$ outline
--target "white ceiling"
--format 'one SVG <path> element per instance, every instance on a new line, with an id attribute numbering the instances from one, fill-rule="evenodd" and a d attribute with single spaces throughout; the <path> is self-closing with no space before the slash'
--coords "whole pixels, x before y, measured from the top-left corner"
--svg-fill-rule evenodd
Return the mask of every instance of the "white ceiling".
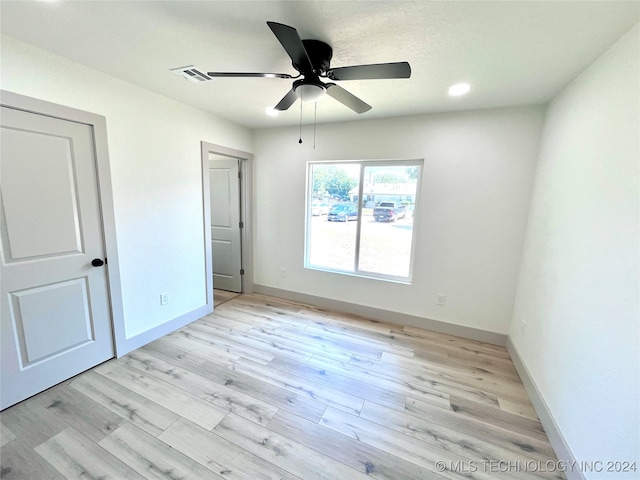
<path id="1" fill-rule="evenodd" d="M 334 49 L 332 67 L 384 62 L 409 61 L 413 71 L 411 79 L 346 81 L 339 84 L 374 107 L 360 116 L 325 95 L 318 103 L 318 122 L 328 122 L 541 103 L 548 101 L 640 19 L 639 1 L 517 1 L 513 2 L 453 1 L 74 1 L 64 0 L 57 2 L 1 0 L 0 5 L 0 29 L 2 33 L 253 129 L 298 124 L 300 112 L 298 103 L 275 118 L 265 116 L 264 108 L 275 105 L 290 89 L 292 80 L 257 78 L 216 79 L 198 85 L 171 74 L 169 69 L 192 64 L 206 71 L 235 71 L 296 73 L 282 47 L 264 22 L 268 20 L 294 26 L 302 38 L 315 38 L 329 43 Z M 474 87 L 469 95 L 455 99 L 446 95 L 449 85 L 465 81 Z M 313 106 L 304 104 L 305 124 L 313 119 Z"/>

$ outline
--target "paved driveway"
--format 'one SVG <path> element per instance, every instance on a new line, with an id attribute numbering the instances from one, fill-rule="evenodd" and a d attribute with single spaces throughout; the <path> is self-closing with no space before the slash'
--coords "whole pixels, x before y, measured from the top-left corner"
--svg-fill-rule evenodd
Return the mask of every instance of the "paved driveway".
<path id="1" fill-rule="evenodd" d="M 363 216 L 361 232 L 360 259 L 359 270 L 364 271 L 400 276 L 408 276 L 409 269 L 413 224 L 413 220 L 410 215 L 395 222 L 376 222 L 372 216 Z M 339 222 L 328 222 L 325 216 L 312 217 L 311 226 L 310 253 L 310 263 L 314 266 L 350 271 L 354 271 L 355 245 L 357 222 L 353 220 L 347 223 Z"/>

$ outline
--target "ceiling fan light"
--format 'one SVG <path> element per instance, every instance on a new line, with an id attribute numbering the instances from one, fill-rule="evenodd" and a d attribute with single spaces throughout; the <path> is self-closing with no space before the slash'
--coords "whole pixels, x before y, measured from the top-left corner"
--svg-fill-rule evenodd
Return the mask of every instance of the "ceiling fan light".
<path id="1" fill-rule="evenodd" d="M 449 88 L 448 92 L 450 96 L 459 96 L 467 94 L 470 91 L 471 87 L 469 84 L 465 83 L 460 83 L 458 84 L 453 85 Z"/>
<path id="2" fill-rule="evenodd" d="M 320 98 L 325 92 L 325 87 L 321 85 L 309 83 L 304 83 L 294 87 L 294 90 L 300 99 L 304 102 L 313 102 Z"/>

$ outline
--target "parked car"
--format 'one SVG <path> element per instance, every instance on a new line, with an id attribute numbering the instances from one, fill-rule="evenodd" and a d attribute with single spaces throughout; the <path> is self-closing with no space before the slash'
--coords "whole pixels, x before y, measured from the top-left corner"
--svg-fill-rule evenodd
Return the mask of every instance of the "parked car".
<path id="1" fill-rule="evenodd" d="M 358 219 L 358 214 L 357 207 L 353 205 L 345 204 L 339 204 L 331 207 L 328 213 L 327 218 L 328 221 L 334 221 L 347 222 L 352 219 Z"/>
<path id="2" fill-rule="evenodd" d="M 404 218 L 406 215 L 406 206 L 401 204 L 400 202 L 391 201 L 387 202 L 381 202 L 373 211 L 373 215 L 376 221 L 395 221 L 400 218 Z"/>
<path id="3" fill-rule="evenodd" d="M 317 201 L 312 203 L 311 212 L 313 216 L 319 216 L 328 214 L 329 209 L 329 205 L 325 203 L 317 202 Z"/>

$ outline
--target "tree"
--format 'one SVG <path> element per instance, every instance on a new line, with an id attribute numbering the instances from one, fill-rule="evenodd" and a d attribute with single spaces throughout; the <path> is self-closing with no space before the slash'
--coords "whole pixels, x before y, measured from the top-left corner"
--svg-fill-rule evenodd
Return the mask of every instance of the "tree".
<path id="1" fill-rule="evenodd" d="M 418 167 L 416 166 L 412 166 L 410 167 L 406 167 L 406 173 L 409 178 L 414 181 L 417 181 L 418 177 Z"/>
<path id="2" fill-rule="evenodd" d="M 315 165 L 313 168 L 313 196 L 319 198 L 329 195 L 330 197 L 345 201 L 350 200 L 349 193 L 357 184 L 356 180 L 348 176 L 344 170 L 334 165 Z"/>

